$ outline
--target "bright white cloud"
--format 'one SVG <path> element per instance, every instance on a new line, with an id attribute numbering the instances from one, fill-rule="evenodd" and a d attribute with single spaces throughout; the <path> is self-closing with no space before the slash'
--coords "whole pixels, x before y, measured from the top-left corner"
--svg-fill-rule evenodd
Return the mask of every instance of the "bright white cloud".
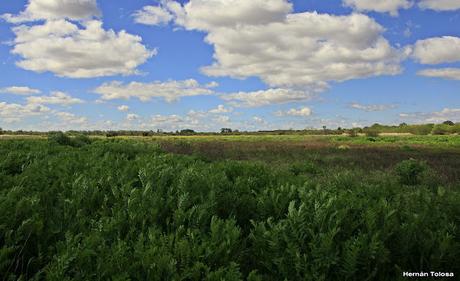
<path id="1" fill-rule="evenodd" d="M 127 114 L 126 119 L 129 121 L 135 121 L 139 119 L 140 117 L 139 115 L 135 114 L 134 114 L 130 113 L 132 114 Z"/>
<path id="2" fill-rule="evenodd" d="M 36 104 L 28 104 L 24 105 L 12 103 L 0 102 L 0 120 L 7 123 L 16 122 L 20 121 L 24 118 L 35 116 L 39 116 L 50 112 L 51 110 L 45 106 Z"/>
<path id="3" fill-rule="evenodd" d="M 148 25 L 160 25 L 169 23 L 173 18 L 173 15 L 167 10 L 157 6 L 145 6 L 142 10 L 136 11 L 133 15 L 136 23 L 138 23 Z"/>
<path id="4" fill-rule="evenodd" d="M 395 108 L 397 106 L 393 105 L 381 104 L 377 104 L 365 105 L 357 103 L 352 103 L 350 106 L 351 108 L 368 112 L 373 112 L 384 111 Z"/>
<path id="5" fill-rule="evenodd" d="M 442 68 L 440 69 L 427 69 L 419 71 L 417 74 L 421 76 L 429 77 L 433 77 L 447 79 L 456 80 L 460 80 L 460 68 Z"/>
<path id="6" fill-rule="evenodd" d="M 377 0 L 379 1 L 373 0 L 343 0 L 344 5 L 351 7 L 358 11 L 371 11 L 383 13 L 389 13 L 393 16 L 397 16 L 400 9 L 406 9 L 410 8 L 413 4 L 413 2 L 409 0 Z"/>
<path id="7" fill-rule="evenodd" d="M 393 48 L 382 35 L 384 28 L 371 18 L 361 14 L 342 16 L 319 14 L 315 12 L 292 13 L 292 6 L 287 0 L 255 1 L 217 0 L 208 1 L 200 0 L 191 0 L 183 6 L 175 1 L 169 1 L 162 7 L 174 15 L 176 24 L 192 30 L 201 30 L 207 33 L 206 42 L 214 46 L 214 64 L 203 68 L 204 73 L 211 76 L 228 76 L 240 78 L 257 76 L 273 87 L 323 87 L 330 81 L 341 81 L 372 76 L 397 74 L 401 72 L 400 60 L 404 57 L 402 52 Z"/>
<path id="8" fill-rule="evenodd" d="M 125 105 L 120 105 L 122 106 L 118 106 L 117 109 L 122 112 L 126 112 L 129 111 L 130 107 L 129 109 L 129 106 Z"/>
<path id="9" fill-rule="evenodd" d="M 56 111 L 55 116 L 57 116 L 60 121 L 68 125 L 83 125 L 87 123 L 87 118 L 85 117 L 78 116 L 72 113 L 66 112 L 57 112 Z"/>
<path id="10" fill-rule="evenodd" d="M 440 123 L 449 120 L 455 122 L 460 122 L 460 108 L 445 108 L 442 110 L 437 112 L 421 113 L 402 113 L 399 115 L 401 118 L 410 120 L 411 122 L 426 123 Z"/>
<path id="11" fill-rule="evenodd" d="M 124 84 L 121 82 L 115 81 L 103 84 L 94 90 L 95 93 L 100 94 L 102 99 L 105 100 L 124 99 L 137 98 L 144 102 L 151 100 L 153 98 L 163 98 L 168 102 L 173 102 L 178 100 L 182 97 L 190 96 L 209 95 L 213 94 L 215 92 L 207 85 L 201 85 L 196 80 L 190 79 L 189 80 L 160 82 L 160 81 L 149 83 L 132 82 L 128 84 Z"/>
<path id="12" fill-rule="evenodd" d="M 209 110 L 209 113 L 213 114 L 217 114 L 228 113 L 232 112 L 234 110 L 231 108 L 227 108 L 223 105 L 218 105 L 218 107 L 213 109 Z"/>
<path id="13" fill-rule="evenodd" d="M 304 117 L 308 117 L 312 115 L 312 111 L 310 108 L 306 107 L 298 108 L 299 109 L 294 108 L 286 111 L 279 111 L 275 113 L 276 116 L 281 117 L 287 116 Z"/>
<path id="14" fill-rule="evenodd" d="M 460 0 L 420 0 L 418 4 L 420 8 L 425 9 L 429 9 L 437 11 L 452 11 L 460 9 Z"/>
<path id="15" fill-rule="evenodd" d="M 0 17 L 11 23 L 19 23 L 31 21 L 42 20 L 68 19 L 75 20 L 91 19 L 90 18 L 101 15 L 98 9 L 96 0 L 29 0 L 24 11 L 22 11 L 19 15 L 5 14 Z"/>
<path id="16" fill-rule="evenodd" d="M 241 107 L 257 107 L 269 105 L 274 104 L 278 104 L 303 101 L 309 100 L 315 95 L 304 91 L 300 91 L 287 89 L 269 89 L 265 90 L 250 92 L 241 92 L 222 95 L 221 94 L 221 98 L 226 101 L 230 104 L 234 106 Z"/>
<path id="17" fill-rule="evenodd" d="M 414 47 L 413 53 L 413 57 L 418 61 L 423 64 L 431 64 L 450 63 L 460 61 L 460 38 L 451 36 L 446 36 L 442 37 L 438 37 L 421 40 L 417 41 Z"/>
<path id="18" fill-rule="evenodd" d="M 178 24 L 188 29 L 194 29 L 206 31 L 213 29 L 224 27 L 234 27 L 244 25 L 261 25 L 284 20 L 287 14 L 292 11 L 292 4 L 285 0 L 253 0 L 249 1 L 243 0 L 192 0 L 181 6 L 177 1 L 166 1 L 163 8 L 168 10 L 175 15 Z"/>
<path id="19" fill-rule="evenodd" d="M 47 96 L 36 96 L 28 97 L 26 101 L 30 104 L 46 104 L 59 105 L 68 106 L 70 105 L 83 103 L 83 100 L 76 98 L 74 98 L 67 94 L 63 92 L 56 91 L 51 93 L 51 95 Z"/>
<path id="20" fill-rule="evenodd" d="M 29 95 L 40 94 L 41 92 L 40 90 L 22 86 L 12 86 L 10 87 L 2 88 L 0 89 L 0 93 L 12 94 L 17 95 Z"/>
<path id="21" fill-rule="evenodd" d="M 137 67 L 156 54 L 156 50 L 148 50 L 142 43 L 142 38 L 123 31 L 117 33 L 112 30 L 103 30 L 101 21 L 85 21 L 82 29 L 76 24 L 63 20 L 55 21 L 48 21 L 42 25 L 22 25 L 12 29 L 16 36 L 12 53 L 18 55 L 23 59 L 16 63 L 21 68 L 41 73 L 49 71 L 59 76 L 75 78 L 86 78 L 117 75 L 129 75 L 138 73 Z"/>

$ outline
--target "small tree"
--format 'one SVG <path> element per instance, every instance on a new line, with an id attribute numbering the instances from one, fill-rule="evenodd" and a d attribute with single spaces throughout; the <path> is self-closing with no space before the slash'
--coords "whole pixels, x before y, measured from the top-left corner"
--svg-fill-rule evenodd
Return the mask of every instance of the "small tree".
<path id="1" fill-rule="evenodd" d="M 456 125 L 455 124 L 455 123 L 449 120 L 446 121 L 442 123 L 445 125 L 452 126 Z"/>
<path id="2" fill-rule="evenodd" d="M 231 128 L 222 128 L 221 131 L 222 134 L 226 134 L 231 133 L 233 132 Z"/>

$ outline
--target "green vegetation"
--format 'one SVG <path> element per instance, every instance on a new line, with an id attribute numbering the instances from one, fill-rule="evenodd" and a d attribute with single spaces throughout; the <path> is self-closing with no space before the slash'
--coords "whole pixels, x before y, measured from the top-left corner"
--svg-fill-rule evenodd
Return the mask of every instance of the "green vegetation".
<path id="1" fill-rule="evenodd" d="M 233 136 L 140 138 L 136 139 L 71 137 L 57 133 L 46 139 L 0 140 L 0 219 L 0 279 L 5 280 L 334 280 L 403 280 L 401 272 L 440 271 L 460 273 L 460 170 L 460 142 L 458 136 L 356 137 L 339 136 L 323 137 L 296 136 Z"/>

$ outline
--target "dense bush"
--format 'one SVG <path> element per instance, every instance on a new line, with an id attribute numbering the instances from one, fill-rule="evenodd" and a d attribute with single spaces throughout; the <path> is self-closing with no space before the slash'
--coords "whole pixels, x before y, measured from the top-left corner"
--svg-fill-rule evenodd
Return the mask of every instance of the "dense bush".
<path id="1" fill-rule="evenodd" d="M 416 272 L 434 270 L 459 272 L 460 246 L 459 236 L 460 194 L 457 186 L 432 187 L 417 176 L 418 188 L 403 186 L 391 174 L 325 166 L 314 167 L 309 161 L 282 168 L 255 162 L 221 161 L 205 162 L 193 157 L 165 154 L 152 144 L 114 140 L 104 141 L 99 140 L 79 148 L 38 141 L 0 141 L 0 162 L 0 275 L 3 280 L 287 280 L 399 280 L 403 270 Z M 420 173 L 420 163 L 410 160 L 399 165 L 395 170 L 411 179 Z"/>
<path id="2" fill-rule="evenodd" d="M 62 132 L 52 132 L 48 134 L 48 141 L 52 144 L 56 144 L 66 146 L 81 147 L 83 146 L 91 143 L 91 139 L 87 136 L 82 134 L 77 134 L 76 136 L 72 137 Z"/>
<path id="3" fill-rule="evenodd" d="M 418 161 L 414 159 L 411 159 L 400 162 L 395 168 L 400 183 L 406 185 L 416 185 L 421 183 L 422 178 L 423 174 L 427 171 L 427 166 L 425 162 Z"/>

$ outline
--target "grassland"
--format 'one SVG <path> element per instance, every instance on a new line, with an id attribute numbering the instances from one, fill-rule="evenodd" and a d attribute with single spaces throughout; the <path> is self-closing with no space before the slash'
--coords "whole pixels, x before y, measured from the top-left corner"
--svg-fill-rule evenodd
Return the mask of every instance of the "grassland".
<path id="1" fill-rule="evenodd" d="M 458 136 L 391 136 L 372 138 L 367 137 L 279 135 L 254 135 L 250 136 L 215 136 L 123 138 L 31 138 L 0 139 L 0 219 L 0 279 L 5 280 L 314 280 L 404 280 L 402 272 L 438 271 L 460 273 L 460 141 Z"/>

